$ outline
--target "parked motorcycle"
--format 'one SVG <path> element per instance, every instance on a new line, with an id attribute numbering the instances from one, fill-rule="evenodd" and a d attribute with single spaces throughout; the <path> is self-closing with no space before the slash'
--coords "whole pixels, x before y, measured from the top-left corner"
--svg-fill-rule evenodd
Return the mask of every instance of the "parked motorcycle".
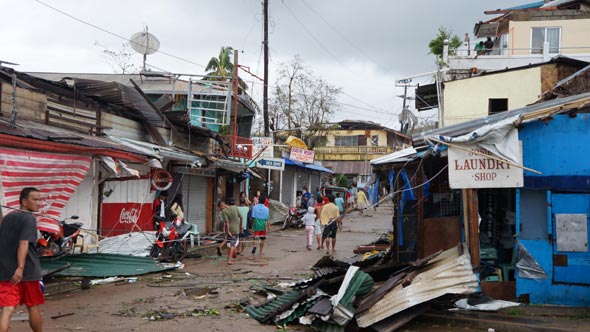
<path id="1" fill-rule="evenodd" d="M 283 223 L 282 228 L 283 230 L 289 227 L 300 228 L 304 226 L 303 220 L 303 216 L 304 216 L 308 210 L 295 207 L 291 207 Z"/>
<path id="2" fill-rule="evenodd" d="M 79 222 L 71 223 L 66 223 L 67 219 L 77 220 L 79 217 L 75 215 L 60 221 L 47 217 L 39 217 L 37 223 L 37 227 L 40 234 L 36 244 L 38 254 L 42 257 L 58 257 L 68 253 L 73 255 L 76 242 L 78 237 L 83 237 L 80 233 L 83 224 Z"/>
<path id="3" fill-rule="evenodd" d="M 185 222 L 181 219 L 177 219 L 173 221 L 161 221 L 159 224 L 159 228 L 156 234 L 156 239 L 150 251 L 150 256 L 164 262 L 174 262 L 182 260 L 186 254 L 186 240 L 193 225 Z"/>

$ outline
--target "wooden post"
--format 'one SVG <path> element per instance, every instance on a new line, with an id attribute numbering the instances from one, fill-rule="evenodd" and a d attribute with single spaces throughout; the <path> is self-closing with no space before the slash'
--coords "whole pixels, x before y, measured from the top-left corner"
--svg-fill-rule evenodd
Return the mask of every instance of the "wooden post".
<path id="1" fill-rule="evenodd" d="M 469 239 L 470 237 L 469 244 L 470 242 L 469 250 L 471 257 L 471 261 L 474 268 L 480 265 L 480 255 L 479 236 L 478 213 L 478 198 L 476 189 L 468 189 L 469 193 Z"/>

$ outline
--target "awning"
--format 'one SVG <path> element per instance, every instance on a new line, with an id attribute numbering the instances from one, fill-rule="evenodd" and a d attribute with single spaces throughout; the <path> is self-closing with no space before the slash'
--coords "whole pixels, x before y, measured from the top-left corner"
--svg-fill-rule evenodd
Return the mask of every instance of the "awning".
<path id="1" fill-rule="evenodd" d="M 305 164 L 305 167 L 309 169 L 333 174 L 334 172 L 331 170 L 322 166 L 313 164 Z"/>
<path id="2" fill-rule="evenodd" d="M 312 164 L 305 164 L 298 161 L 296 161 L 284 158 L 285 164 L 286 165 L 296 166 L 299 167 L 316 171 L 324 172 L 329 173 L 333 173 L 335 172 L 323 166 Z"/>
<path id="3" fill-rule="evenodd" d="M 164 159 L 189 163 L 196 165 L 206 165 L 206 161 L 205 159 L 190 152 L 170 147 L 166 147 L 146 142 L 143 142 L 121 137 L 109 136 L 112 141 L 128 146 L 134 149 L 161 160 Z"/>
<path id="4" fill-rule="evenodd" d="M 377 165 L 396 162 L 403 162 L 414 159 L 413 158 L 418 152 L 412 147 L 410 147 L 399 151 L 371 160 L 371 165 Z"/>
<path id="5" fill-rule="evenodd" d="M 239 162 L 237 162 L 229 160 L 217 160 L 215 163 L 215 167 L 230 171 L 231 172 L 236 173 L 240 173 L 246 171 L 248 168 L 248 166 Z"/>

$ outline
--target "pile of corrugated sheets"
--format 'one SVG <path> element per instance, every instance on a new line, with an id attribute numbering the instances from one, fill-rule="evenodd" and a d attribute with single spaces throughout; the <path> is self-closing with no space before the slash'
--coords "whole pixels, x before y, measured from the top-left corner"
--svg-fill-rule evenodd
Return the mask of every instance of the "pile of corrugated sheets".
<path id="1" fill-rule="evenodd" d="M 321 258 L 314 267 L 317 271 L 314 278 L 293 285 L 291 290 L 257 305 L 251 305 L 245 309 L 248 314 L 262 323 L 283 325 L 295 322 L 306 325 L 311 325 L 322 331 L 353 331 L 362 328 L 382 332 L 396 330 L 429 308 L 429 302 L 445 294 L 467 294 L 475 292 L 479 284 L 472 268 L 469 255 L 459 246 L 414 262 L 409 265 L 400 265 L 388 260 L 389 255 L 381 255 L 369 262 L 352 259 L 348 262 L 336 261 L 328 257 Z"/>

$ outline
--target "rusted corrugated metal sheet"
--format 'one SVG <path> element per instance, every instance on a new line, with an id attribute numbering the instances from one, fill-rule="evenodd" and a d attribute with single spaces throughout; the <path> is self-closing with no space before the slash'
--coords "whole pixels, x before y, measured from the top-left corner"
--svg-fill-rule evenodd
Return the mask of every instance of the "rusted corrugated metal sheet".
<path id="1" fill-rule="evenodd" d="M 424 267 L 409 273 L 404 277 L 405 281 L 400 282 L 371 307 L 358 315 L 356 319 L 359 327 L 368 327 L 385 319 L 414 306 L 431 300 L 448 293 L 455 294 L 466 294 L 474 292 L 478 286 L 478 281 L 472 270 L 469 255 L 458 248 L 447 249 Z"/>

